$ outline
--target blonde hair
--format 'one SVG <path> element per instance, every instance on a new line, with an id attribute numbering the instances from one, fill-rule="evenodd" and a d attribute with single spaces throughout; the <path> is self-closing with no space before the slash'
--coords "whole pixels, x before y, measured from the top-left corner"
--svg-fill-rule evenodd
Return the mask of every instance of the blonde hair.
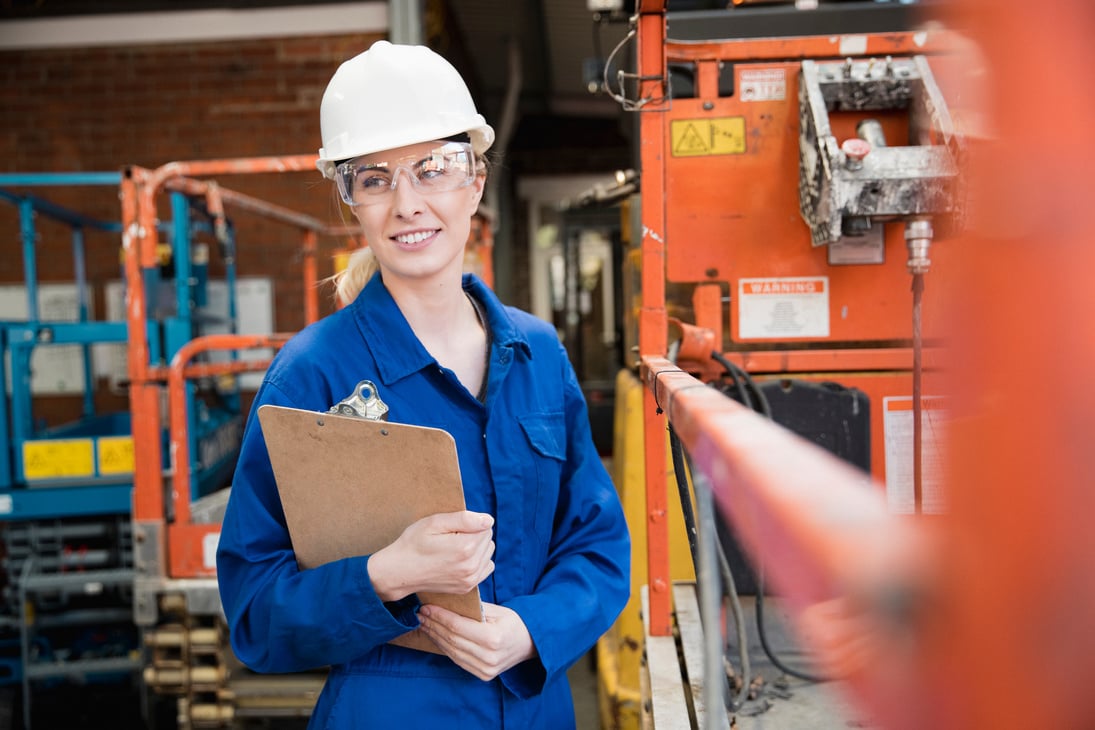
<path id="1" fill-rule="evenodd" d="M 337 272 L 329 279 L 335 285 L 335 297 L 340 306 L 345 306 L 353 302 L 379 267 L 374 254 L 369 246 L 363 246 L 352 253 L 349 257 L 345 269 Z"/>

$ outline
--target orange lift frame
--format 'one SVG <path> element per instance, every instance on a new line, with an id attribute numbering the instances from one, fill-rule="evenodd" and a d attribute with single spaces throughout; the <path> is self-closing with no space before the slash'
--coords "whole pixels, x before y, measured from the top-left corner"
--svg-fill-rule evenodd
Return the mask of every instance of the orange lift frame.
<path id="1" fill-rule="evenodd" d="M 327 225 L 313 217 L 221 187 L 216 182 L 193 179 L 202 176 L 278 173 L 314 170 L 314 155 L 173 162 L 153 170 L 133 166 L 125 169 L 121 189 L 127 322 L 129 334 L 128 363 L 135 463 L 133 509 L 134 539 L 154 579 L 210 578 L 216 575 L 211 553 L 220 525 L 191 522 L 184 383 L 187 379 L 265 369 L 269 361 L 230 361 L 218 363 L 191 363 L 197 354 L 215 350 L 225 351 L 280 347 L 292 333 L 265 335 L 215 335 L 197 338 L 180 349 L 170 364 L 150 364 L 145 318 L 147 295 L 144 289 L 144 270 L 157 267 L 157 194 L 168 189 L 206 198 L 209 209 L 221 225 L 226 204 L 294 227 L 300 230 L 306 324 L 318 319 L 316 248 L 318 236 L 354 236 L 357 229 Z M 171 464 L 165 469 L 160 447 L 162 423 L 169 422 Z M 161 404 L 166 389 L 168 413 L 163 414 Z M 164 490 L 165 478 L 170 480 L 171 490 Z"/>

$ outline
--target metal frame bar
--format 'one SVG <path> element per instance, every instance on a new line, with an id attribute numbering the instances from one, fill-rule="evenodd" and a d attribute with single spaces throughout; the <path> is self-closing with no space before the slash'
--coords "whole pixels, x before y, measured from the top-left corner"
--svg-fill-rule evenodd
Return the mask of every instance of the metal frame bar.
<path id="1" fill-rule="evenodd" d="M 212 349 L 236 350 L 263 347 L 279 347 L 289 337 L 285 333 L 266 336 L 219 335 L 198 338 L 185 344 L 173 356 L 169 367 L 150 362 L 150 332 L 144 328 L 147 303 L 144 272 L 156 267 L 156 196 L 165 191 L 205 197 L 216 227 L 223 225 L 224 206 L 232 206 L 301 230 L 306 323 L 318 318 L 315 257 L 317 236 L 357 236 L 357 229 L 349 226 L 331 226 L 305 214 L 219 186 L 215 181 L 194 179 L 198 176 L 257 174 L 315 170 L 315 155 L 292 155 L 279 157 L 236 158 L 169 163 L 153 170 L 132 166 L 125 169 L 121 185 L 124 260 L 129 297 L 127 315 L 130 326 L 128 365 L 135 457 L 133 517 L 145 533 L 158 539 L 166 578 L 184 578 L 214 575 L 215 571 L 202 557 L 204 538 L 219 529 L 217 525 L 192 525 L 190 518 L 190 449 L 187 440 L 185 390 L 187 379 L 218 374 L 260 370 L 269 363 L 257 361 L 191 364 L 191 357 Z M 170 497 L 165 493 L 163 456 L 159 448 L 160 394 L 167 387 L 173 486 Z M 153 524 L 166 526 L 163 530 L 143 529 Z"/>
<path id="2" fill-rule="evenodd" d="M 933 557 L 931 538 L 919 525 L 889 513 L 883 491 L 865 475 L 828 452 L 745 407 L 662 358 L 646 356 L 641 361 L 642 379 L 657 403 L 659 421 L 670 422 L 694 464 L 696 484 L 710 489 L 722 518 L 728 521 L 750 555 L 764 555 L 765 578 L 790 610 L 808 646 L 833 674 L 845 680 L 863 703 L 875 708 L 879 695 L 872 667 L 854 659 L 836 660 L 838 643 L 826 643 L 822 637 L 850 638 L 847 627 L 882 626 L 877 635 L 853 637 L 869 643 L 871 657 L 883 657 L 896 645 L 914 605 L 924 592 L 923 576 Z M 721 655 L 720 642 L 708 639 L 707 650 Z M 719 693 L 711 691 L 707 702 L 718 703 Z M 699 543 L 711 536 L 699 535 Z"/>
<path id="3" fill-rule="evenodd" d="M 640 118 L 641 197 L 642 303 L 639 321 L 639 353 L 665 353 L 667 345 L 667 315 L 665 307 L 665 200 L 664 157 L 666 148 L 665 131 L 660 112 L 667 105 L 668 79 L 665 48 L 666 18 L 664 0 L 643 0 L 638 7 L 637 47 L 639 76 L 639 97 L 659 100 L 642 107 Z M 647 510 L 649 604 L 648 629 L 653 636 L 668 636 L 672 633 L 670 569 L 668 539 L 668 500 L 664 476 L 666 472 L 665 435 L 664 427 L 652 419 L 646 419 L 644 425 L 644 453 L 647 478 L 646 498 Z M 651 393 L 644 393 L 644 410 L 649 414 L 656 406 Z"/>

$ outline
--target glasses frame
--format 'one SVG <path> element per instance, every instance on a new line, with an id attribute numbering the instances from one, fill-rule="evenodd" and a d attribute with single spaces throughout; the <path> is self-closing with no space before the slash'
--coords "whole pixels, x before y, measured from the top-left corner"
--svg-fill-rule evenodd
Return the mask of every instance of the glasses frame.
<path id="1" fill-rule="evenodd" d="M 343 202 L 352 207 L 375 204 L 383 202 L 391 197 L 399 184 L 398 173 L 403 171 L 417 192 L 428 195 L 456 190 L 472 185 L 478 173 L 477 160 L 472 146 L 469 142 L 447 141 L 422 154 L 405 155 L 392 161 L 380 160 L 370 163 L 361 163 L 362 156 L 339 163 L 335 168 L 335 182 Z M 465 177 L 453 187 L 437 187 L 423 182 L 414 169 L 430 159 L 439 152 L 445 156 L 454 155 L 464 155 L 468 161 L 468 168 Z M 354 192 L 354 180 L 363 168 L 388 170 L 391 176 L 391 184 L 385 189 L 373 192 L 361 192 L 355 199 Z"/>

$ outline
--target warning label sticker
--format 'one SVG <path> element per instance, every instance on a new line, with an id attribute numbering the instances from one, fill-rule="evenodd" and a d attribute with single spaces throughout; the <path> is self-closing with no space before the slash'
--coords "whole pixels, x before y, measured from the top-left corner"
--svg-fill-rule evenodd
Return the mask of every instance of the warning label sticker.
<path id="1" fill-rule="evenodd" d="M 44 440 L 27 441 L 23 443 L 23 475 L 28 480 L 53 478 L 86 477 L 94 476 L 93 443 L 90 438 L 74 439 Z"/>
<path id="2" fill-rule="evenodd" d="M 883 398 L 883 428 L 885 451 L 885 475 L 887 500 L 890 512 L 896 514 L 915 514 L 914 449 L 914 427 L 912 396 L 897 396 Z M 921 512 L 925 514 L 939 514 L 944 512 L 946 506 L 942 472 L 944 431 L 947 415 L 944 398 L 940 396 L 923 396 L 921 402 Z"/>
<path id="3" fill-rule="evenodd" d="M 830 332 L 829 307 L 829 277 L 741 278 L 738 284 L 738 334 L 741 339 L 761 339 L 817 337 L 828 337 Z"/>
<path id="4" fill-rule="evenodd" d="M 745 117 L 724 117 L 695 119 L 673 120 L 670 125 L 671 154 L 676 157 L 739 154 L 746 152 L 745 139 Z"/>
<path id="5" fill-rule="evenodd" d="M 110 475 L 132 473 L 135 468 L 134 448 L 132 436 L 116 436 L 114 437 L 101 437 L 97 440 L 98 460 L 99 475 Z"/>
<path id="6" fill-rule="evenodd" d="M 743 69 L 740 74 L 739 82 L 740 92 L 740 99 L 744 102 L 771 101 L 780 101 L 786 99 L 786 77 L 784 69 Z"/>

